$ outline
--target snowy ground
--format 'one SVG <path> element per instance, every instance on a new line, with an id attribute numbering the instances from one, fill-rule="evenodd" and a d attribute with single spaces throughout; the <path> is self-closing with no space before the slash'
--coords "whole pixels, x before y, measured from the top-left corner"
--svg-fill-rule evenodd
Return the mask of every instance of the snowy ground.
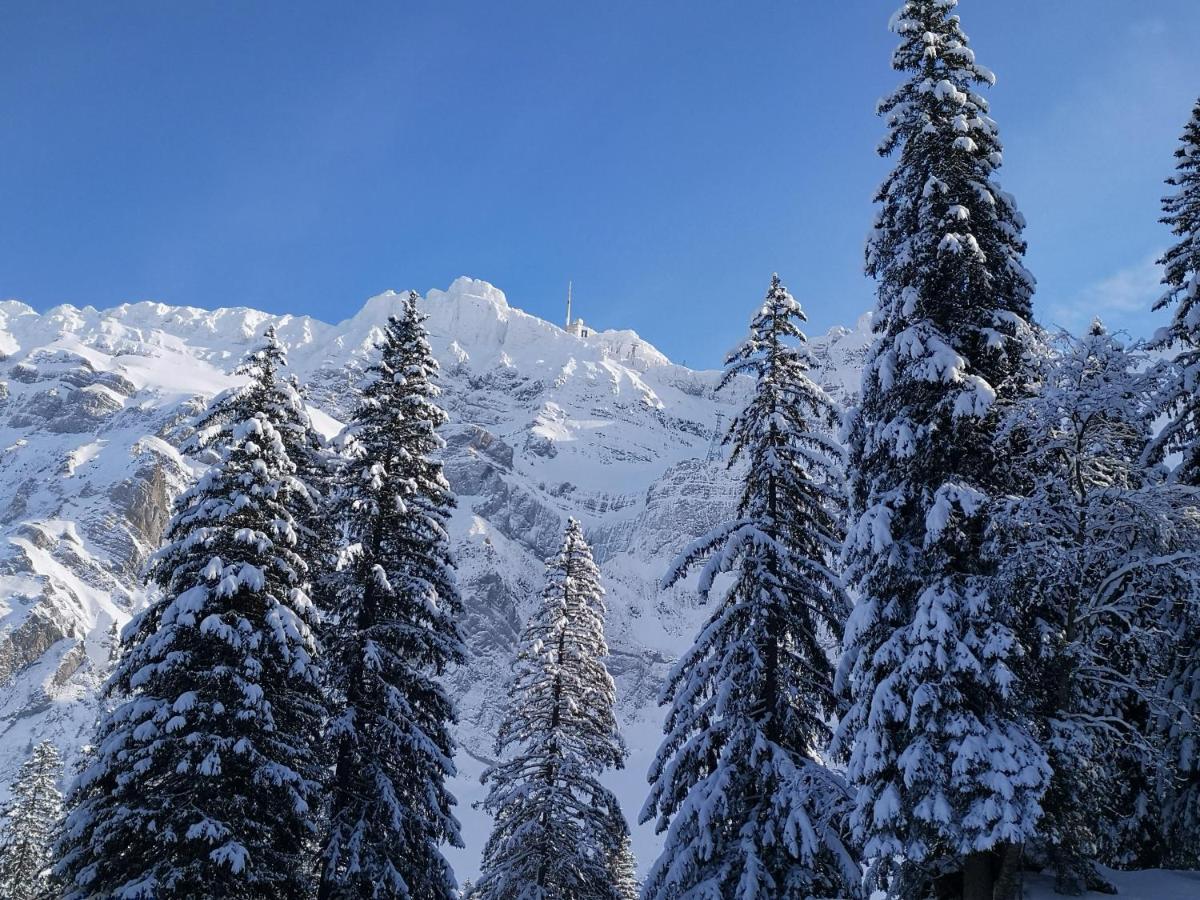
<path id="1" fill-rule="evenodd" d="M 1125 900 L 1200 900 L 1200 872 L 1178 872 L 1155 870 L 1132 872 L 1122 872 L 1103 870 L 1107 876 L 1120 890 L 1119 896 Z M 1026 884 L 1026 897 L 1030 900 L 1057 900 L 1062 896 L 1054 893 L 1052 875 L 1030 875 Z M 1107 895 L 1088 892 L 1085 900 L 1096 900 Z"/>

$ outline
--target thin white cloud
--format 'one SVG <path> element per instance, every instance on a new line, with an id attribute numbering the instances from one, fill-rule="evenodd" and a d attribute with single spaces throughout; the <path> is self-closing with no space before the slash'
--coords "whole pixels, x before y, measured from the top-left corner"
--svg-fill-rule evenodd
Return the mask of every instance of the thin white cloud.
<path id="1" fill-rule="evenodd" d="M 1098 315 L 1110 327 L 1126 330 L 1136 336 L 1147 336 L 1152 333 L 1159 315 L 1152 312 L 1152 307 L 1162 294 L 1162 271 L 1157 261 L 1162 253 L 1156 253 L 1138 263 L 1115 271 L 1064 300 L 1052 301 L 1048 308 L 1047 324 L 1076 332 L 1085 327 Z"/>

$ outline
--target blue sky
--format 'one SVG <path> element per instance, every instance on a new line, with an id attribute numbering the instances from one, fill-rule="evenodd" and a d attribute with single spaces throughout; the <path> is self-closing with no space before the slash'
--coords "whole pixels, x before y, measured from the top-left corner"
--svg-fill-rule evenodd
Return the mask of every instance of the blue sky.
<path id="1" fill-rule="evenodd" d="M 738 336 L 776 269 L 810 311 L 814 331 L 852 320 L 872 302 L 860 265 L 873 194 L 888 165 L 873 154 L 882 132 L 873 105 L 895 82 L 886 23 L 897 1 L 729 0 L 582 3 L 457 0 L 389 2 L 96 2 L 8 0 L 0 10 L 0 293 L 44 309 L 63 302 L 104 306 L 138 298 L 201 306 L 248 305 L 339 320 L 384 288 L 443 288 L 460 273 L 485 278 L 504 289 L 515 306 L 558 320 L 568 278 L 574 279 L 580 312 L 599 327 L 632 327 L 679 361 L 713 366 Z M 960 10 L 981 62 L 999 73 L 991 101 L 1007 148 L 1003 181 L 1029 218 L 1030 266 L 1040 279 L 1038 314 L 1047 322 L 1077 327 L 1097 311 L 1116 326 L 1143 334 L 1158 320 L 1146 311 L 1157 292 L 1153 260 L 1169 241 L 1156 207 L 1178 135 L 1200 88 L 1200 4 L 1192 0 L 962 0 Z"/>

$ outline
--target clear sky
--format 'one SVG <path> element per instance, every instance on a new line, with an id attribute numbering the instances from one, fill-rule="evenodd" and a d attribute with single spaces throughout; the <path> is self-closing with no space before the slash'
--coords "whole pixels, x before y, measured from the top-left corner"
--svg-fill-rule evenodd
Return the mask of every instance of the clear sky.
<path id="1" fill-rule="evenodd" d="M 248 305 L 339 320 L 384 288 L 444 288 L 461 273 L 493 281 L 521 308 L 558 320 L 568 278 L 575 279 L 577 310 L 598 327 L 632 327 L 673 357 L 694 366 L 719 364 L 777 269 L 810 311 L 814 331 L 852 320 L 871 305 L 871 286 L 860 273 L 873 191 L 887 169 L 873 152 L 882 132 L 874 103 L 896 83 L 886 22 L 899 0 L 613 0 L 603 3 L 458 0 L 162 2 L 158 0 L 6 0 L 0 7 L 0 292 L 43 309 L 62 302 L 103 306 L 140 298 L 201 306 Z M 1169 241 L 1157 209 L 1177 138 L 1200 89 L 1200 2 L 1192 0 L 962 0 L 960 11 L 980 60 L 1000 76 L 991 98 L 1007 151 L 1003 180 L 1029 218 L 1030 266 L 1039 278 L 1042 321 L 1077 327 L 1099 311 L 1114 325 L 1146 333 L 1157 278 L 1152 261 Z"/>

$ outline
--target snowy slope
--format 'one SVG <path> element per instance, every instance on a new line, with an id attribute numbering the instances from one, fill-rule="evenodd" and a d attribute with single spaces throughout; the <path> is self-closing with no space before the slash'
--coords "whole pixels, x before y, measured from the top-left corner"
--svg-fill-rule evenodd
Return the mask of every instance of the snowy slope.
<path id="1" fill-rule="evenodd" d="M 685 585 L 662 594 L 655 587 L 674 553 L 730 512 L 735 486 L 721 459 L 718 436 L 740 402 L 743 385 L 714 396 L 718 374 L 678 367 L 631 331 L 612 331 L 581 338 L 509 306 L 502 292 L 484 282 L 463 278 L 423 299 L 452 422 L 447 431 L 446 470 L 461 502 L 452 524 L 467 607 L 471 664 L 452 679 L 461 704 L 461 775 L 455 786 L 469 849 L 452 855 L 461 878 L 473 875 L 489 822 L 469 805 L 481 796 L 477 777 L 491 755 L 491 734 L 514 640 L 542 581 L 542 561 L 556 547 L 567 515 L 582 519 L 609 590 L 609 634 L 631 764 L 612 781 L 633 820 L 643 801 L 645 771 L 659 740 L 658 684 L 705 614 Z M 244 309 L 201 310 L 141 302 L 108 310 L 62 307 L 40 314 L 17 302 L 0 303 L 0 784 L 6 786 L 34 740 L 54 739 L 70 761 L 87 738 L 112 646 L 111 635 L 140 600 L 138 570 L 165 523 L 169 500 L 196 471 L 177 451 L 189 417 L 206 397 L 234 383 L 228 373 L 269 322 L 275 324 L 325 431 L 333 434 L 344 417 L 347 391 L 388 314 L 397 308 L 398 294 L 373 297 L 355 316 L 337 325 Z M 853 392 L 868 339 L 865 321 L 815 342 L 831 391 Z M 656 846 L 653 835 L 639 829 L 636 848 L 646 862 Z"/>

